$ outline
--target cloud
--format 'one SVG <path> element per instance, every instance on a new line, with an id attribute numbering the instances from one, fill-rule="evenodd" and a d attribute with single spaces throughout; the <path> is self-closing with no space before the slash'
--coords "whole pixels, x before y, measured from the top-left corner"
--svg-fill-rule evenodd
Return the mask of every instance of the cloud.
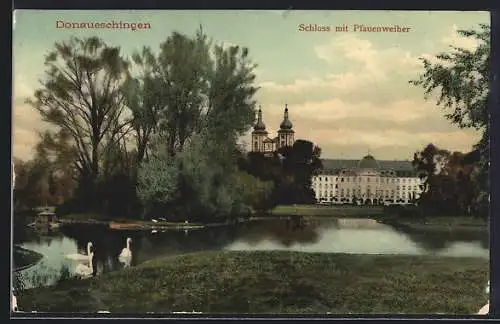
<path id="1" fill-rule="evenodd" d="M 361 76 L 376 81 L 387 80 L 391 72 L 399 70 L 403 68 L 407 70 L 410 68 L 415 68 L 418 64 L 418 60 L 410 52 L 405 51 L 398 47 L 392 47 L 381 49 L 375 48 L 372 42 L 368 40 L 359 38 L 356 34 L 348 34 L 335 37 L 327 44 L 315 46 L 314 50 L 317 57 L 331 64 L 336 64 L 340 58 L 353 62 L 358 64 L 357 72 L 362 72 Z"/>
<path id="2" fill-rule="evenodd" d="M 425 57 L 433 61 L 436 56 L 425 53 L 418 55 L 396 46 L 390 47 L 377 47 L 369 40 L 361 38 L 357 35 L 350 34 L 332 38 L 329 42 L 312 48 L 316 57 L 326 63 L 329 71 L 318 77 L 298 78 L 284 85 L 270 80 L 261 83 L 262 91 L 258 93 L 263 105 L 266 125 L 273 134 L 283 117 L 283 97 L 288 100 L 291 118 L 296 132 L 296 138 L 308 139 L 321 146 L 325 155 L 336 156 L 342 152 L 344 157 L 359 158 L 370 148 L 382 158 L 392 159 L 398 157 L 411 159 L 413 153 L 430 143 L 452 150 L 469 151 L 479 138 L 479 133 L 459 129 L 443 117 L 443 113 L 434 100 L 424 101 L 422 89 L 409 85 L 407 81 L 417 78 L 423 68 L 418 57 Z M 450 33 L 437 42 L 441 45 L 446 42 L 472 49 L 472 43 L 457 34 L 455 27 Z"/>
<path id="3" fill-rule="evenodd" d="M 356 35 L 350 34 L 335 37 L 328 43 L 314 47 L 314 52 L 317 57 L 333 67 L 347 71 L 339 73 L 328 73 L 321 77 L 297 79 L 287 84 L 280 84 L 273 81 L 267 81 L 261 82 L 260 86 L 266 90 L 290 93 L 298 93 L 302 91 L 318 91 L 325 90 L 336 91 L 337 95 L 347 94 L 368 87 L 379 87 L 383 83 L 391 83 L 395 77 L 402 74 L 409 75 L 418 71 L 421 67 L 418 57 L 398 47 L 393 47 L 382 49 L 376 49 L 371 41 L 360 38 Z"/>
<path id="4" fill-rule="evenodd" d="M 367 100 L 359 103 L 355 103 L 344 101 L 338 98 L 322 101 L 311 101 L 301 104 L 290 106 L 290 114 L 293 114 L 293 119 L 300 120 L 310 118 L 313 116 L 316 118 L 320 117 L 321 122 L 330 122 L 334 123 L 342 119 L 349 118 L 361 118 L 370 119 L 374 124 L 378 121 L 387 120 L 398 122 L 406 122 L 424 117 L 438 110 L 432 103 L 426 102 L 420 102 L 408 99 L 393 102 L 389 105 L 381 106 L 375 104 Z M 281 118 L 283 106 L 274 104 L 263 107 L 266 111 L 279 112 Z"/>
<path id="5" fill-rule="evenodd" d="M 469 50 L 473 50 L 476 49 L 479 44 L 479 42 L 475 39 L 470 37 L 466 37 L 459 34 L 458 31 L 460 29 L 457 25 L 453 25 L 448 35 L 444 36 L 441 40 L 443 44 L 452 46 Z"/>
<path id="6" fill-rule="evenodd" d="M 446 51 L 449 51 L 449 47 L 451 46 L 468 50 L 474 51 L 480 43 L 475 39 L 470 37 L 466 37 L 459 34 L 458 31 L 460 29 L 457 25 L 453 25 L 450 30 L 448 34 L 441 38 L 441 44 L 447 47 Z M 426 59 L 433 64 L 440 64 L 444 66 L 449 66 L 453 63 L 438 59 L 435 54 L 424 53 L 419 56 Z"/>
<path id="7" fill-rule="evenodd" d="M 14 73 L 13 92 L 13 103 L 12 116 L 13 132 L 12 136 L 13 150 L 13 155 L 22 159 L 28 159 L 32 157 L 34 147 L 38 141 L 38 137 L 37 132 L 45 129 L 47 126 L 41 119 L 39 114 L 35 109 L 24 102 L 26 98 L 33 95 L 33 88 L 26 80 L 23 74 L 19 73 Z"/>
<path id="8" fill-rule="evenodd" d="M 14 124 L 12 137 L 13 149 L 12 153 L 14 157 L 22 159 L 27 160 L 31 158 L 33 154 L 33 149 L 37 143 L 38 139 L 37 134 L 33 132 L 33 129 L 22 128 L 18 127 Z"/>
<path id="9" fill-rule="evenodd" d="M 13 93 L 13 101 L 17 103 L 23 104 L 26 98 L 30 97 L 32 96 L 34 92 L 34 88 L 29 84 L 23 74 L 19 73 L 15 73 L 15 69 L 14 68 Z"/>

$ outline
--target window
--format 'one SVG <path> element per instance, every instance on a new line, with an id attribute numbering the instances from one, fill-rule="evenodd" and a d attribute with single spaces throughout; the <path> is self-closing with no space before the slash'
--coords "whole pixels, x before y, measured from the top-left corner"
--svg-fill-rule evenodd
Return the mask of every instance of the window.
<path id="1" fill-rule="evenodd" d="M 344 178 L 342 176 L 341 181 L 342 182 L 344 182 Z"/>
<path id="2" fill-rule="evenodd" d="M 367 178 L 367 182 L 370 182 L 370 178 Z"/>
<path id="3" fill-rule="evenodd" d="M 322 181 L 322 177 L 319 177 L 319 181 Z"/>
<path id="4" fill-rule="evenodd" d="M 254 150 L 258 150 L 258 142 L 255 142 L 254 145 Z"/>

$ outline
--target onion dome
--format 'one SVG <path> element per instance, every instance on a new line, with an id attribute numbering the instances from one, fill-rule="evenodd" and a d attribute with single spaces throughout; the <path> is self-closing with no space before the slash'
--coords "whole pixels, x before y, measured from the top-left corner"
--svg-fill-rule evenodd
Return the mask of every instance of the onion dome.
<path id="1" fill-rule="evenodd" d="M 288 114 L 288 110 L 287 105 L 285 105 L 284 118 L 281 124 L 280 125 L 280 129 L 284 129 L 288 130 L 292 129 L 293 125 L 291 121 L 289 119 Z"/>
<path id="2" fill-rule="evenodd" d="M 254 127 L 254 130 L 265 130 L 266 127 L 264 123 L 263 122 L 262 115 L 262 111 L 260 105 L 259 107 L 257 119 L 256 125 L 255 123 Z"/>

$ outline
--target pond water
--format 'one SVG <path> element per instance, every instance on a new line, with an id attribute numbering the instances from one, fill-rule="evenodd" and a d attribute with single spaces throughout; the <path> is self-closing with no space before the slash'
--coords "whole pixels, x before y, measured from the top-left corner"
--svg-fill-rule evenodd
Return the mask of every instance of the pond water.
<path id="1" fill-rule="evenodd" d="M 77 225 L 65 226 L 56 232 L 37 233 L 29 231 L 25 228 L 14 228 L 14 243 L 18 246 L 38 252 L 44 255 L 43 259 L 33 267 L 14 273 L 14 289 L 24 289 L 36 286 L 53 284 L 62 278 L 73 275 L 80 261 L 68 260 L 67 255 L 77 253 L 85 254 L 87 242 L 93 242 L 99 273 L 118 270 L 124 267 L 119 261 L 118 256 L 126 244 L 126 238 L 131 237 L 132 266 L 159 256 L 179 254 L 208 250 L 237 250 L 241 251 L 278 250 L 335 253 L 399 254 L 412 255 L 435 255 L 445 257 L 474 257 L 489 258 L 489 237 L 487 227 L 456 231 L 416 230 L 405 226 L 385 225 L 369 219 L 277 219 L 254 221 L 234 226 L 225 226 L 185 231 L 169 231 L 152 233 L 151 231 L 113 231 L 104 226 L 90 225 Z"/>

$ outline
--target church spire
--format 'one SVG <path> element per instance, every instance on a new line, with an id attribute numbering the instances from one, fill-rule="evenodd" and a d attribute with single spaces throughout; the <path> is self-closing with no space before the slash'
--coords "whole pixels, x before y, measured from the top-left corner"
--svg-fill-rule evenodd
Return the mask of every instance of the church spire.
<path id="1" fill-rule="evenodd" d="M 255 130 L 265 130 L 265 124 L 263 123 L 262 112 L 261 106 L 259 104 L 259 107 L 257 115 L 257 121 L 254 127 Z"/>
<path id="2" fill-rule="evenodd" d="M 285 103 L 284 116 L 284 118 L 281 124 L 280 123 L 280 128 L 283 129 L 292 129 L 293 125 L 289 119 L 289 112 L 288 108 L 287 103 Z"/>

